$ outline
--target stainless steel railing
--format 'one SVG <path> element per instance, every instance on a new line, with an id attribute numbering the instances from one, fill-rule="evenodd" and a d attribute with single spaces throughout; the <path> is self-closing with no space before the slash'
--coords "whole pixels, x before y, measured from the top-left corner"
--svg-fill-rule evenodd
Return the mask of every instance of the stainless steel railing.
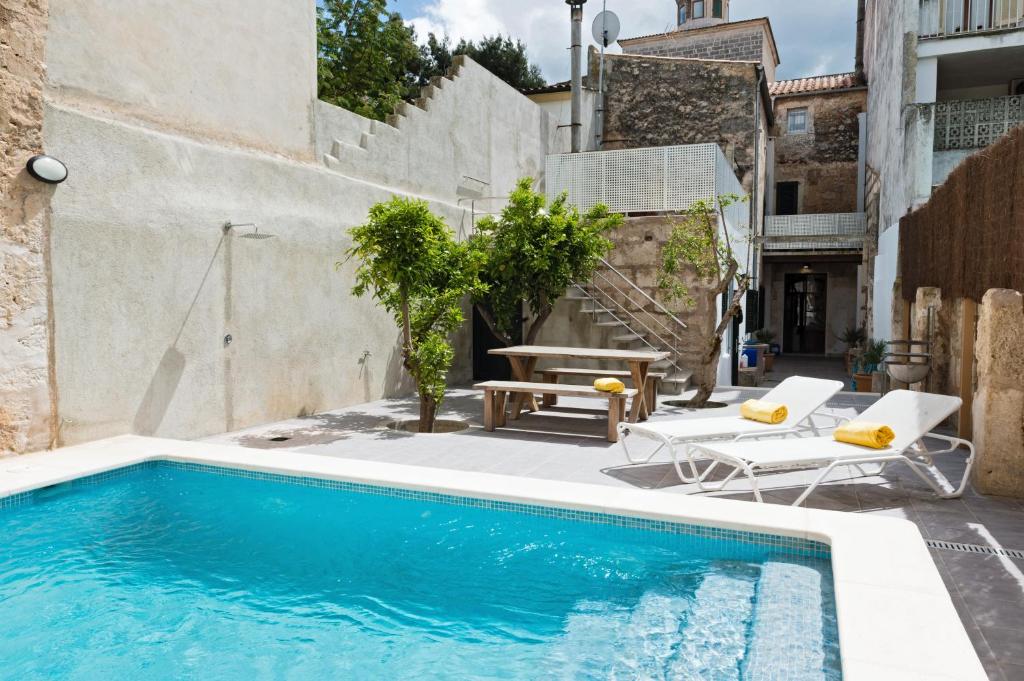
<path id="1" fill-rule="evenodd" d="M 1024 0 L 921 0 L 918 33 L 921 38 L 948 37 L 1024 27 Z"/>

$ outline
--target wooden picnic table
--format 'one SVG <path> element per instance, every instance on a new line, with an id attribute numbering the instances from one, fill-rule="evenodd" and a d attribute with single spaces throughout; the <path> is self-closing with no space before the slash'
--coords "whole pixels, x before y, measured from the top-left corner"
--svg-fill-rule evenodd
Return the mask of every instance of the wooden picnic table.
<path id="1" fill-rule="evenodd" d="M 646 401 L 648 373 L 652 363 L 668 358 L 670 354 L 664 351 L 638 351 L 632 350 L 546 346 L 515 346 L 506 348 L 489 349 L 489 354 L 507 357 L 511 366 L 513 377 L 516 381 L 527 383 L 531 381 L 538 361 L 542 359 L 569 359 L 623 362 L 629 367 L 633 386 L 638 392 L 632 403 L 629 419 L 632 424 L 647 419 L 651 410 Z M 540 411 L 535 397 L 520 394 L 516 396 L 512 409 L 513 418 L 517 418 L 522 409 L 524 401 L 529 398 L 531 411 Z"/>

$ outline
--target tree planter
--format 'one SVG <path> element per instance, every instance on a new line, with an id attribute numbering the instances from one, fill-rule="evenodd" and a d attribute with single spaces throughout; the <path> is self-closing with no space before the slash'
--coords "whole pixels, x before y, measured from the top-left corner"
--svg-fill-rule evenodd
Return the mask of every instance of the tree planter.
<path id="1" fill-rule="evenodd" d="M 764 356 L 765 366 L 765 371 L 769 372 L 773 371 L 774 358 L 774 354 L 770 353 L 766 353 Z"/>

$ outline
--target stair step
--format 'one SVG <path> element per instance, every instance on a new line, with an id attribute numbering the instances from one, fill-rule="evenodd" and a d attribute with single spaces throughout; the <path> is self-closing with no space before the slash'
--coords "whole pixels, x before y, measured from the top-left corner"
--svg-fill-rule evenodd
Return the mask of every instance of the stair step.
<path id="1" fill-rule="evenodd" d="M 645 335 L 634 333 L 629 333 L 611 337 L 611 341 L 618 343 L 626 343 L 640 341 L 644 340 Z"/>
<path id="2" fill-rule="evenodd" d="M 617 320 L 612 320 L 610 321 L 598 322 L 594 324 L 594 326 L 611 328 L 622 327 L 626 326 L 624 323 Z"/>
<path id="3" fill-rule="evenodd" d="M 344 159 L 348 157 L 356 157 L 361 158 L 367 155 L 367 149 L 360 145 L 351 144 L 344 141 L 335 139 L 333 145 L 331 155 L 338 159 Z"/>

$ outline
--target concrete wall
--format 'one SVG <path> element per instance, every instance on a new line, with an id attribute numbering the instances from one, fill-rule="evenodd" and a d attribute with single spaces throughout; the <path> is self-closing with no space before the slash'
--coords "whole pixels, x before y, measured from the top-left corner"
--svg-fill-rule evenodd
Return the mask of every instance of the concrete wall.
<path id="1" fill-rule="evenodd" d="M 917 34 L 919 3 L 915 0 L 890 0 L 886 2 L 868 2 L 866 10 L 865 41 L 865 68 L 869 84 L 867 165 L 879 174 L 877 227 L 881 232 L 891 227 L 908 211 L 914 199 L 904 178 L 914 173 L 912 150 L 908 149 L 907 133 L 917 122 L 913 120 L 916 110 L 912 106 L 916 94 Z"/>
<path id="2" fill-rule="evenodd" d="M 866 109 L 867 89 L 775 98 L 777 133 L 775 144 L 775 163 L 773 183 L 795 181 L 800 183 L 799 199 L 801 214 L 857 212 L 857 187 L 859 131 L 858 115 Z M 789 134 L 787 129 L 788 111 L 801 108 L 808 109 L 808 132 L 799 134 Z M 775 187 L 769 187 L 769 191 L 775 192 Z"/>
<path id="3" fill-rule="evenodd" d="M 894 294 L 898 278 L 899 236 L 899 224 L 881 234 L 878 244 L 878 252 L 874 259 L 874 279 L 872 285 L 873 306 L 869 334 L 876 338 L 893 339 L 899 335 L 893 324 L 894 306 L 901 303 Z"/>
<path id="4" fill-rule="evenodd" d="M 312 108 L 316 95 L 315 0 L 219 0 L 152 0 L 127 4 L 122 0 L 51 0 L 49 32 L 46 47 L 48 87 L 60 99 L 73 98 L 111 114 L 137 121 L 147 121 L 188 136 L 241 144 L 296 157 L 309 158 L 312 135 Z"/>
<path id="5" fill-rule="evenodd" d="M 405 106 L 385 126 L 315 102 L 315 39 L 312 1 L 257 0 L 243 4 L 149 3 L 126 13 L 122 4 L 95 0 L 53 0 L 50 33 L 40 21 L 28 26 L 47 47 L 46 101 L 38 103 L 44 148 L 70 165 L 71 177 L 37 208 L 39 217 L 50 213 L 52 279 L 32 275 L 32 290 L 52 289 L 50 318 L 34 305 L 24 329 L 46 349 L 46 323 L 53 325 L 52 363 L 41 362 L 43 379 L 16 386 L 18 396 L 68 444 L 125 433 L 191 438 L 291 416 L 364 402 L 410 389 L 402 379 L 394 321 L 370 300 L 351 297 L 354 263 L 335 268 L 349 244 L 347 229 L 364 221 L 369 206 L 396 193 L 422 197 L 457 230 L 471 222 L 460 200 L 475 177 L 488 193 L 507 194 L 517 177 L 540 174 L 546 153 L 563 151 L 566 136 L 540 108 L 469 60 L 463 60 L 458 74 L 424 93 L 420 106 Z M 469 379 L 470 355 L 468 327 L 458 338 L 453 381 Z M 242 239 L 243 227 L 225 235 L 221 227 L 226 221 L 258 223 L 274 240 Z M 17 423 L 18 451 L 46 446 L 49 437 L 28 438 L 32 425 Z M 49 416 L 45 388 L 46 367 L 53 374 L 59 411 Z M 4 385 L 22 369 L 3 366 Z M 42 216 L 31 227 L 42 235 Z M 32 254 L 33 268 L 44 259 Z"/>
<path id="6" fill-rule="evenodd" d="M 581 104 L 582 115 L 581 116 L 583 147 L 584 151 L 598 150 L 597 123 L 597 103 L 598 95 L 597 91 L 585 87 L 582 93 Z M 529 99 L 539 105 L 542 110 L 550 115 L 556 120 L 559 127 L 564 129 L 571 125 L 571 92 L 558 92 L 530 95 Z"/>
<path id="7" fill-rule="evenodd" d="M 49 368 L 50 332 L 48 305 L 48 261 L 49 199 L 54 189 L 31 178 L 24 168 L 27 160 L 47 148 L 42 137 L 43 112 L 44 36 L 47 19 L 45 1 L 9 0 L 0 5 L 0 455 L 47 447 L 55 435 L 53 414 L 56 407 Z"/>

